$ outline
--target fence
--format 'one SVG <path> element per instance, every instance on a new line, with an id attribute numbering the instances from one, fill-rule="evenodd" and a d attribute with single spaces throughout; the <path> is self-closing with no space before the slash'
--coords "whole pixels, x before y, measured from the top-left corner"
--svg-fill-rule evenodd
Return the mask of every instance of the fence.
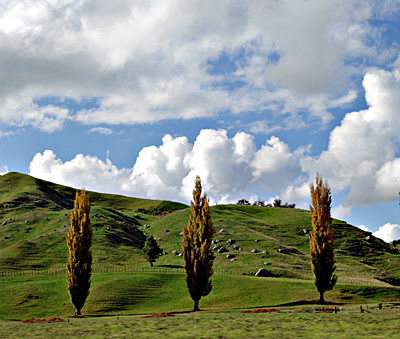
<path id="1" fill-rule="evenodd" d="M 136 273 L 140 272 L 163 273 L 185 273 L 184 268 L 178 267 L 103 267 L 101 268 L 93 268 L 92 271 L 93 274 L 111 273 Z M 66 269 L 59 269 L 57 270 L 30 270 L 22 271 L 24 270 L 14 271 L 6 271 L 0 272 L 0 277 L 27 276 L 50 275 L 66 275 L 67 271 Z M 214 273 L 224 275 L 241 275 L 242 273 L 237 272 L 228 270 L 215 270 Z"/>
<path id="2" fill-rule="evenodd" d="M 184 268 L 178 267 L 145 267 L 112 267 L 92 268 L 92 274 L 115 273 L 181 273 L 181 274 L 185 273 Z M 0 272 L 0 277 L 32 276 L 51 275 L 66 275 L 67 271 L 66 269 L 60 269 L 56 270 L 43 270 L 9 271 Z M 339 276 L 338 283 L 346 284 L 359 285 L 375 286 L 394 287 L 387 283 L 375 280 L 366 280 L 347 278 L 343 278 Z M 218 275 L 242 275 L 243 273 L 237 271 L 225 270 L 215 270 L 214 273 Z"/>

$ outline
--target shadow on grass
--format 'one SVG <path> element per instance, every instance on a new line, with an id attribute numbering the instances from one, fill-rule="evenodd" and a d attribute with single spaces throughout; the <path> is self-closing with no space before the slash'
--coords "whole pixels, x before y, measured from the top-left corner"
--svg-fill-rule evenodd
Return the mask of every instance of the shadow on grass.
<path id="1" fill-rule="evenodd" d="M 320 303 L 319 300 L 300 300 L 298 301 L 287 303 L 276 305 L 274 306 L 277 307 L 287 307 L 292 306 L 319 305 L 334 305 L 341 306 L 345 304 L 343 303 L 333 302 L 325 301 L 324 303 Z"/>

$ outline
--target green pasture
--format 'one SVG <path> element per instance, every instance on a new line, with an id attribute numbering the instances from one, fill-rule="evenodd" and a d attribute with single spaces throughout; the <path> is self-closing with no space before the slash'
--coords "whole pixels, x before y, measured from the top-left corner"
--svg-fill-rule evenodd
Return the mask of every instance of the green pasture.
<path id="1" fill-rule="evenodd" d="M 227 313 L 178 313 L 171 317 L 159 318 L 142 318 L 138 316 L 100 317 L 86 317 L 81 319 L 65 318 L 65 322 L 53 323 L 38 323 L 30 324 L 14 321 L 0 321 L 0 334 L 5 338 L 41 338 L 45 337 L 58 338 L 76 337 L 83 338 L 234 338 L 398 338 L 398 330 L 400 323 L 399 316 L 400 312 L 399 308 L 393 306 L 389 308 L 379 309 L 375 307 L 369 307 L 368 312 L 360 313 L 358 308 L 352 307 L 343 308 L 339 313 L 325 312 L 306 312 L 302 310 L 282 310 L 278 312 L 256 314 L 235 312 Z"/>
<path id="2" fill-rule="evenodd" d="M 82 311 L 87 316 L 131 315 L 156 313 L 187 312 L 194 307 L 186 286 L 185 274 L 181 273 L 151 272 L 130 272 L 93 274 L 90 294 Z M 266 278 L 245 276 L 214 274 L 213 279 L 213 289 L 210 295 L 201 299 L 200 308 L 209 311 L 234 311 L 250 309 L 275 307 L 286 308 L 300 307 L 314 305 L 318 294 L 312 281 L 283 278 Z M 55 316 L 65 317 L 74 313 L 74 309 L 67 293 L 65 276 L 61 274 L 54 275 L 22 276 L 4 277 L 0 279 L 0 297 L 2 304 L 0 311 L 0 319 L 7 320 L 18 320 L 32 318 Z M 327 302 L 338 306 L 353 304 L 365 304 L 378 303 L 388 299 L 400 299 L 400 288 L 390 287 L 338 284 L 333 290 L 326 293 Z"/>

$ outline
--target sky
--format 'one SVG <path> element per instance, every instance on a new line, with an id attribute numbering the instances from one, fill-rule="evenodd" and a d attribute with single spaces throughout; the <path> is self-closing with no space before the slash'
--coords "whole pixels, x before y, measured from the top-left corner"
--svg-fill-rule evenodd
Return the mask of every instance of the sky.
<path id="1" fill-rule="evenodd" d="M 203 189 L 212 204 L 236 203 L 240 199 L 272 201 L 277 198 L 308 210 L 310 202 L 310 186 L 319 172 L 332 190 L 332 216 L 369 231 L 387 241 L 400 239 L 400 0 L 359 1 L 347 0 L 232 0 L 228 1 L 188 0 L 83 0 L 79 1 L 37 0 L 13 1 L 4 0 L 0 4 L 0 175 L 17 172 L 77 188 L 137 197 L 181 201 L 189 205 L 196 175 L 201 177 Z"/>

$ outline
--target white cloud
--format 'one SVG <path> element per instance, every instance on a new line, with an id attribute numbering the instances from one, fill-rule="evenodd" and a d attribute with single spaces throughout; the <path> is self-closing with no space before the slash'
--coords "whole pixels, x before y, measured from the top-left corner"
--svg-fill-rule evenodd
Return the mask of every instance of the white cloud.
<path id="1" fill-rule="evenodd" d="M 302 117 L 296 113 L 309 111 L 309 118 L 325 123 L 333 119 L 329 109 L 355 98 L 350 95 L 353 77 L 366 69 L 356 61 L 361 58 L 369 64 L 377 65 L 393 58 L 392 50 L 380 43 L 379 30 L 370 23 L 376 10 L 373 2 L 338 0 L 328 2 L 297 0 L 293 6 L 293 1 L 219 1 L 179 0 L 166 2 L 162 0 L 150 1 L 49 1 L 41 0 L 19 1 L 9 0 L 2 3 L 0 10 L 0 42 L 2 49 L 0 56 L 0 121 L 3 125 L 30 126 L 49 132 L 62 129 L 65 121 L 71 120 L 90 125 L 150 123 L 167 119 L 187 119 L 195 117 L 211 117 L 227 111 L 237 114 L 242 112 L 271 110 L 270 115 L 291 113 L 291 118 L 285 123 L 288 128 L 301 127 Z M 75 99 L 98 98 L 98 106 L 90 109 L 78 108 L 78 113 L 50 105 L 40 106 L 36 100 L 51 97 Z M 218 59 L 225 55 L 231 60 L 232 70 L 226 73 L 218 71 Z M 379 5 L 381 18 L 392 11 L 394 6 Z M 232 89 L 231 83 L 242 83 L 240 88 Z"/>
<path id="2" fill-rule="evenodd" d="M 3 175 L 7 174 L 9 171 L 8 172 L 8 167 L 4 165 L 0 165 L 0 176 Z"/>
<path id="3" fill-rule="evenodd" d="M 219 203 L 235 202 L 239 199 L 249 197 L 256 190 L 263 192 L 278 192 L 279 188 L 298 176 L 300 170 L 296 154 L 291 152 L 287 145 L 275 137 L 271 137 L 262 148 L 257 150 L 252 136 L 242 132 L 236 134 L 233 138 L 229 138 L 225 130 L 213 130 L 207 129 L 200 132 L 193 145 L 184 137 L 173 138 L 170 134 L 164 137 L 160 146 L 145 147 L 140 152 L 132 169 L 117 169 L 107 157 L 105 162 L 93 156 L 79 154 L 72 160 L 64 162 L 49 150 L 36 154 L 30 164 L 30 175 L 47 180 L 79 188 L 83 187 L 89 190 L 118 193 L 132 196 L 176 200 L 188 203 L 191 197 L 195 176 L 200 174 L 204 190 L 212 201 Z"/>
<path id="4" fill-rule="evenodd" d="M 363 225 L 359 225 L 358 228 L 366 232 L 370 232 L 369 228 L 367 226 Z"/>
<path id="5" fill-rule="evenodd" d="M 113 133 L 112 129 L 103 127 L 93 127 L 86 132 L 91 133 L 98 133 L 106 135 L 111 135 Z"/>
<path id="6" fill-rule="evenodd" d="M 400 72 L 397 68 L 391 72 L 375 69 L 371 69 L 364 77 L 363 85 L 365 89 L 368 109 L 347 114 L 339 125 L 331 132 L 328 149 L 324 151 L 316 158 L 304 157 L 301 161 L 303 171 L 309 173 L 310 177 L 314 176 L 317 171 L 322 174 L 324 178 L 328 180 L 331 187 L 334 192 L 349 190 L 345 200 L 346 205 L 371 204 L 393 200 L 397 198 L 400 182 L 400 159 L 396 157 L 400 139 L 398 132 L 400 128 L 400 120 L 398 116 L 398 107 L 400 107 Z"/>
<path id="7" fill-rule="evenodd" d="M 51 150 L 47 150 L 42 153 L 36 154 L 30 164 L 30 175 L 49 181 L 66 185 L 81 189 L 94 190 L 109 193 L 126 193 L 129 188 L 125 186 L 129 183 L 129 179 L 131 171 L 126 169 L 117 169 L 108 158 L 105 162 L 94 156 L 86 156 L 79 154 L 73 159 L 64 163 L 61 159 L 56 158 L 56 155 Z"/>
<path id="8" fill-rule="evenodd" d="M 332 217 L 337 219 L 344 220 L 346 216 L 347 217 L 350 216 L 352 211 L 352 206 L 345 206 L 341 204 L 340 204 L 333 208 L 332 209 L 332 214 L 331 212 Z M 366 227 L 362 225 L 361 225 L 358 227 L 364 230 L 366 230 L 361 227 Z"/>
<path id="9" fill-rule="evenodd" d="M 383 240 L 388 243 L 400 239 L 400 225 L 388 223 L 378 228 L 380 229 L 372 234 L 374 235 L 374 236 Z"/>

